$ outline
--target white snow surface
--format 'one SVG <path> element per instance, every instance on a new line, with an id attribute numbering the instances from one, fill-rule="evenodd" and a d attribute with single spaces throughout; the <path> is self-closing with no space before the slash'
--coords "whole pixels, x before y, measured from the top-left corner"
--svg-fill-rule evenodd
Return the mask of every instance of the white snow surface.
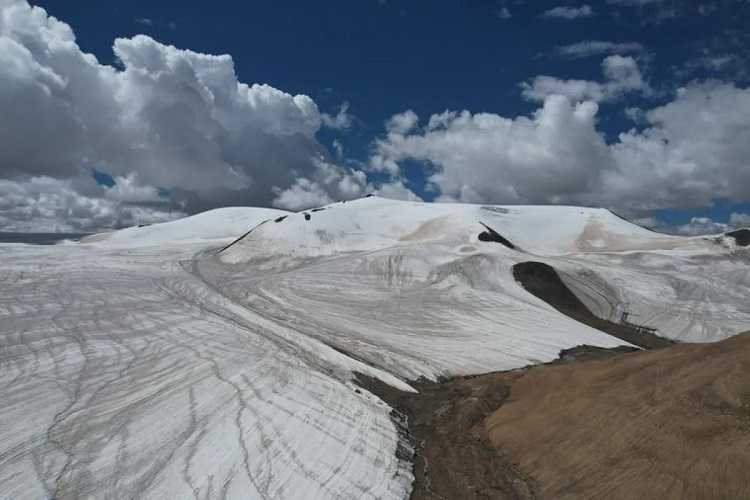
<path id="1" fill-rule="evenodd" d="M 612 347 L 626 343 L 568 318 L 525 291 L 512 277 L 512 265 L 530 260 L 552 264 L 575 293 L 599 316 L 616 319 L 624 309 L 633 321 L 657 327 L 661 335 L 686 341 L 713 341 L 750 329 L 748 252 L 725 237 L 682 238 L 657 234 L 629 223 L 606 210 L 574 207 L 488 206 L 402 202 L 372 197 L 298 213 L 252 208 L 220 209 L 177 221 L 89 237 L 85 242 L 51 247 L 0 244 L 0 498 L 136 497 L 141 498 L 407 498 L 413 479 L 409 464 L 396 458 L 398 435 L 386 404 L 352 382 L 357 371 L 408 391 L 409 380 L 511 369 L 555 359 L 560 350 L 582 344 Z M 518 248 L 478 240 L 486 224 Z"/>
<path id="2" fill-rule="evenodd" d="M 238 207 L 225 207 L 204 212 L 199 214 L 168 222 L 138 227 L 132 227 L 112 232 L 93 235 L 84 238 L 84 242 L 90 243 L 100 241 L 105 241 L 113 246 L 135 246 L 158 245 L 169 243 L 212 240 L 238 237 L 264 220 L 278 217 L 290 213 L 281 210 L 262 208 Z"/>

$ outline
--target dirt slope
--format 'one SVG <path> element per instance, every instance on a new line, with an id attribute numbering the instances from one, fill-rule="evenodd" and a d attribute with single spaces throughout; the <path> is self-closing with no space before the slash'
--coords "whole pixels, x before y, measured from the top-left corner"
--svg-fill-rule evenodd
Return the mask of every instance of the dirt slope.
<path id="1" fill-rule="evenodd" d="M 509 455 L 522 472 L 532 477 L 537 492 L 544 498 L 733 499 L 750 498 L 750 334 L 746 333 L 718 343 L 681 345 L 655 351 L 626 354 L 608 359 L 540 367 L 487 377 L 486 383 L 510 385 L 510 397 L 484 421 L 490 442 L 503 454 Z"/>
<path id="2" fill-rule="evenodd" d="M 404 430 L 404 459 L 413 461 L 415 478 L 411 499 L 493 499 L 743 499 L 750 498 L 750 390 L 750 332 L 713 344 L 680 344 L 657 350 L 625 353 L 583 346 L 561 353 L 560 361 L 513 371 L 458 378 L 440 382 L 416 381 L 417 394 L 401 392 L 375 379 L 359 375 L 358 382 L 394 406 L 394 420 L 409 427 Z"/>

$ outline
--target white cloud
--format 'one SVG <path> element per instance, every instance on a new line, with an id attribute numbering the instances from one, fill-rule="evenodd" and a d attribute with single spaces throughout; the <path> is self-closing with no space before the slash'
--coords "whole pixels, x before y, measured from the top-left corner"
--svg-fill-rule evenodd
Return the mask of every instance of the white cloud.
<path id="1" fill-rule="evenodd" d="M 589 174 L 595 172 L 597 164 L 606 159 L 607 149 L 602 139 L 594 130 L 594 120 L 598 107 L 593 101 L 574 105 L 564 96 L 549 96 L 542 107 L 531 117 L 505 118 L 491 113 L 448 112 L 432 116 L 426 128 L 410 130 L 409 134 L 391 130 L 385 138 L 376 142 L 374 160 L 398 166 L 399 162 L 409 159 L 430 163 L 441 169 L 428 179 L 441 190 L 444 199 L 468 202 L 477 202 L 501 200 L 505 202 L 553 202 L 565 192 L 574 193 L 591 181 Z"/>
<path id="2" fill-rule="evenodd" d="M 496 13 L 498 18 L 502 19 L 503 20 L 509 19 L 512 17 L 512 13 L 508 7 L 502 6 L 504 7 L 499 8 Z"/>
<path id="3" fill-rule="evenodd" d="M 716 221 L 708 217 L 694 217 L 687 223 L 671 228 L 667 228 L 668 231 L 678 234 L 691 235 L 717 234 L 734 230 L 734 229 L 750 227 L 750 214 L 734 212 L 730 216 L 728 222 L 722 222 Z"/>
<path id="4" fill-rule="evenodd" d="M 640 52 L 644 50 L 643 45 L 635 42 L 622 42 L 618 43 L 596 40 L 588 40 L 557 47 L 555 53 L 565 58 L 574 59 L 582 58 L 606 54 L 622 54 Z"/>
<path id="5" fill-rule="evenodd" d="M 323 124 L 332 129 L 344 130 L 350 128 L 353 122 L 353 116 L 348 112 L 349 108 L 349 102 L 344 102 L 339 108 L 338 112 L 334 115 L 323 113 L 321 116 Z"/>
<path id="6" fill-rule="evenodd" d="M 731 213 L 729 221 L 729 225 L 734 228 L 750 228 L 750 214 L 744 213 Z"/>
<path id="7" fill-rule="evenodd" d="M 300 178 L 291 186 L 283 190 L 279 190 L 276 198 L 274 199 L 273 204 L 276 207 L 294 211 L 312 207 L 325 205 L 333 202 L 333 200 L 318 183 L 305 178 Z"/>
<path id="8" fill-rule="evenodd" d="M 531 82 L 525 82 L 521 84 L 522 94 L 527 100 L 542 101 L 549 95 L 564 95 L 575 101 L 591 100 L 598 102 L 616 100 L 633 91 L 649 92 L 650 90 L 643 78 L 636 61 L 630 56 L 611 55 L 605 58 L 602 63 L 602 68 L 605 78 L 604 83 L 586 80 L 564 79 L 543 75 L 535 77 Z"/>
<path id="9" fill-rule="evenodd" d="M 84 232 L 93 230 L 165 221 L 187 216 L 184 212 L 161 205 L 143 206 L 129 204 L 117 193 L 102 195 L 100 191 L 107 189 L 95 185 L 93 180 L 77 181 L 90 183 L 84 187 L 96 195 L 88 196 L 81 194 L 81 186 L 76 186 L 76 181 L 54 179 L 43 175 L 23 180 L 8 180 L 0 179 L 0 227 L 3 231 L 70 232 Z"/>
<path id="10" fill-rule="evenodd" d="M 622 133 L 614 144 L 607 144 L 596 126 L 597 104 L 592 101 L 575 102 L 565 96 L 553 94 L 545 96 L 542 106 L 529 117 L 506 118 L 492 113 L 449 112 L 433 115 L 424 128 L 416 124 L 404 132 L 391 128 L 384 137 L 374 142 L 373 168 L 387 167 L 397 176 L 400 164 L 407 159 L 421 162 L 436 170 L 428 179 L 440 192 L 443 200 L 495 203 L 564 203 L 606 206 L 632 214 L 642 214 L 654 209 L 707 206 L 717 197 L 737 201 L 750 200 L 750 90 L 727 84 L 696 83 L 680 91 L 670 103 L 643 113 L 648 128 Z M 613 64 L 611 71 L 615 74 L 621 69 Z"/>
<path id="11" fill-rule="evenodd" d="M 159 194 L 159 190 L 153 186 L 141 185 L 137 182 L 137 177 L 134 173 L 127 176 L 114 178 L 115 185 L 106 189 L 105 197 L 122 202 L 133 203 L 164 203 L 165 201 Z"/>
<path id="12" fill-rule="evenodd" d="M 729 84 L 706 83 L 692 85 L 680 90 L 674 100 L 668 104 L 646 112 L 645 118 L 651 126 L 640 132 L 632 131 L 620 135 L 618 142 L 611 146 L 612 159 L 618 168 L 609 174 L 605 189 L 616 189 L 620 196 L 630 197 L 642 205 L 660 207 L 707 206 L 713 197 L 740 200 L 750 199 L 750 88 L 741 89 Z"/>
<path id="13" fill-rule="evenodd" d="M 321 113 L 313 99 L 264 85 L 239 82 L 231 56 L 202 54 L 165 45 L 143 35 L 114 41 L 118 67 L 104 65 L 78 47 L 71 27 L 22 0 L 0 0 L 0 195 L 0 228 L 55 227 L 74 229 L 128 224 L 228 204 L 265 204 L 298 209 L 374 192 L 410 200 L 416 197 L 400 176 L 404 160 L 416 160 L 430 165 L 429 179 L 444 200 L 598 204 L 635 212 L 657 208 L 706 205 L 717 196 L 739 201 L 750 199 L 750 133 L 750 89 L 715 83 L 692 84 L 681 91 L 670 104 L 653 109 L 632 111 L 646 128 L 625 133 L 608 145 L 597 129 L 598 103 L 615 100 L 630 92 L 651 92 L 634 58 L 611 54 L 602 62 L 603 81 L 565 80 L 542 75 L 524 85 L 524 95 L 543 104 L 532 115 L 508 118 L 490 113 L 448 112 L 432 115 L 423 127 L 412 110 L 394 116 L 386 123 L 386 135 L 375 142 L 368 168 L 390 175 L 385 185 L 371 185 L 362 171 L 338 165 L 315 137 L 322 126 L 345 130 L 354 122 L 346 102 L 333 114 Z M 638 45 L 588 41 L 566 46 L 567 57 L 635 52 Z M 116 182 L 111 189 L 96 185 L 86 174 L 94 167 L 110 173 Z M 590 6 L 552 8 L 565 19 L 595 14 Z M 644 0 L 619 0 L 619 5 L 652 3 Z M 343 161 L 341 142 L 333 147 Z"/>
<path id="14" fill-rule="evenodd" d="M 276 195 L 272 187 L 283 189 L 294 185 L 297 178 L 312 176 L 318 169 L 316 158 L 331 155 L 315 138 L 322 125 L 342 129 L 352 125 L 346 102 L 333 116 L 320 113 L 315 101 L 304 95 L 292 95 L 265 84 L 248 84 L 238 81 L 230 55 L 207 55 L 162 44 L 144 35 L 115 39 L 113 49 L 121 68 L 100 64 L 95 57 L 80 50 L 71 27 L 22 0 L 1 0 L 0 5 L 0 108 L 3 117 L 0 126 L 0 179 L 22 179 L 31 176 L 70 179 L 95 166 L 118 180 L 116 189 L 138 192 L 146 204 L 158 187 L 167 189 L 192 212 L 223 204 L 270 204 Z"/>
<path id="15" fill-rule="evenodd" d="M 399 180 L 383 184 L 378 187 L 373 189 L 369 189 L 372 193 L 385 198 L 409 201 L 422 201 L 422 199 L 414 193 Z"/>
<path id="16" fill-rule="evenodd" d="M 394 159 L 396 155 L 392 155 L 390 151 L 386 151 L 387 148 L 395 151 L 399 149 L 399 144 L 407 133 L 412 131 L 417 125 L 419 118 L 417 114 L 412 110 L 407 111 L 393 115 L 385 124 L 387 135 L 387 140 L 379 142 L 383 150 L 375 153 L 370 159 L 369 169 L 379 172 L 385 172 L 392 176 L 398 176 L 399 166 Z"/>
<path id="17" fill-rule="evenodd" d="M 328 161 L 324 157 L 319 157 L 314 160 L 317 169 L 308 176 L 297 178 L 289 188 L 274 187 L 273 191 L 276 195 L 272 202 L 275 207 L 291 210 L 296 210 L 328 204 L 336 200 L 348 200 L 363 196 L 366 190 L 367 180 L 364 172 L 345 168 Z"/>
<path id="18" fill-rule="evenodd" d="M 298 178 L 293 185 L 285 189 L 275 188 L 276 197 L 273 201 L 273 206 L 289 210 L 298 210 L 327 204 L 337 200 L 349 200 L 359 198 L 369 193 L 373 193 L 386 198 L 409 200 L 422 200 L 405 186 L 402 180 L 397 178 L 378 184 L 368 183 L 364 172 L 343 167 L 327 161 L 319 157 L 316 161 L 316 170 L 311 176 Z"/>
<path id="19" fill-rule="evenodd" d="M 401 134 L 407 133 L 415 127 L 418 121 L 418 117 L 415 112 L 411 110 L 407 110 L 407 111 L 394 115 L 386 122 L 386 128 L 389 132 L 393 132 Z"/>
<path id="20" fill-rule="evenodd" d="M 594 16 L 596 14 L 589 5 L 585 4 L 579 7 L 569 6 L 561 6 L 555 7 L 546 11 L 541 14 L 541 17 L 548 18 L 552 18 L 569 20 Z"/>
<path id="21" fill-rule="evenodd" d="M 728 224 L 717 222 L 707 217 L 693 217 L 688 223 L 675 227 L 672 232 L 684 235 L 693 235 L 716 234 L 725 232 L 728 228 Z"/>

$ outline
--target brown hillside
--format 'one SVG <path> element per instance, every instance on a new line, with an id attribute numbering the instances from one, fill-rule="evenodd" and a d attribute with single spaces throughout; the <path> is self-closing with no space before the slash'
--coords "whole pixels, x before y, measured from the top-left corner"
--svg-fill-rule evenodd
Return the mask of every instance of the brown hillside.
<path id="1" fill-rule="evenodd" d="M 510 396 L 484 422 L 490 442 L 526 475 L 530 477 L 537 493 L 544 498 L 671 499 L 750 499 L 750 332 L 718 343 L 677 345 L 663 350 L 620 355 L 609 359 L 531 368 L 527 370 L 481 377 L 487 383 L 510 384 Z"/>

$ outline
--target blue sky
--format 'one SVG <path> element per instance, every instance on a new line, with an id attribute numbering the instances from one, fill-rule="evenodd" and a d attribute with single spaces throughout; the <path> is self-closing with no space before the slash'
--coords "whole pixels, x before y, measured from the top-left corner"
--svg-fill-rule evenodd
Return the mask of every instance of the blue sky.
<path id="1" fill-rule="evenodd" d="M 609 0 L 600 2 L 456 1 L 410 1 L 250 2 L 134 1 L 123 3 L 78 0 L 74 2 L 40 1 L 32 3 L 71 27 L 80 52 L 95 54 L 99 65 L 121 71 L 138 63 L 117 60 L 112 41 L 144 34 L 160 44 L 202 54 L 231 54 L 238 83 L 264 83 L 289 95 L 305 94 L 331 120 L 345 104 L 344 126 L 322 124 L 287 149 L 295 151 L 294 158 L 281 160 L 265 141 L 258 146 L 276 162 L 267 167 L 291 171 L 290 178 L 274 177 L 264 185 L 265 193 L 275 189 L 276 198 L 256 190 L 230 191 L 223 184 L 210 193 L 178 182 L 166 174 L 152 175 L 148 166 L 129 167 L 109 150 L 98 155 L 80 155 L 86 170 L 104 172 L 117 184 L 161 192 L 161 196 L 121 201 L 153 210 L 163 202 L 164 192 L 175 193 L 174 203 L 188 213 L 222 204 L 272 204 L 297 209 L 305 202 L 346 196 L 321 181 L 320 166 L 306 167 L 297 151 L 315 152 L 360 183 L 362 191 L 397 183 L 424 200 L 596 204 L 607 205 L 640 220 L 679 226 L 701 216 L 725 224 L 733 213 L 750 213 L 744 191 L 731 187 L 743 178 L 737 158 L 743 151 L 727 153 L 729 166 L 718 168 L 714 175 L 728 180 L 714 189 L 706 172 L 714 148 L 747 136 L 750 117 L 742 114 L 700 154 L 695 160 L 682 150 L 664 153 L 703 170 L 698 179 L 687 179 L 671 194 L 668 182 L 653 195 L 636 202 L 626 189 L 636 189 L 628 179 L 613 181 L 618 193 L 608 199 L 606 182 L 587 191 L 568 186 L 557 193 L 544 178 L 527 183 L 523 172 L 536 177 L 549 163 L 508 166 L 514 159 L 494 160 L 493 136 L 477 139 L 475 150 L 452 154 L 449 144 L 475 142 L 453 117 L 439 131 L 427 130 L 426 121 L 440 113 L 468 111 L 472 120 L 483 114 L 510 120 L 535 116 L 541 108 L 553 115 L 550 94 L 563 93 L 573 106 L 584 101 L 597 102 L 591 128 L 608 146 L 620 142 L 619 133 L 663 126 L 660 142 L 693 141 L 659 118 L 644 118 L 649 111 L 675 103 L 674 121 L 689 115 L 688 103 L 715 102 L 711 92 L 723 92 L 724 103 L 745 97 L 750 71 L 748 64 L 750 2 L 735 0 L 716 2 L 682 2 L 666 0 Z M 410 109 L 419 117 L 418 126 L 389 141 L 387 120 Z M 590 151 L 603 149 L 601 145 L 586 146 L 560 162 L 586 162 Z M 97 198 L 78 188 L 75 175 L 44 171 L 49 177 L 70 179 L 73 192 Z M 373 166 L 385 150 L 398 169 Z M 507 189 L 483 189 L 494 171 Z M 233 149 L 219 155 L 232 171 L 237 154 Z M 258 187 L 265 173 L 249 167 L 244 170 Z M 572 164 L 555 175 L 587 177 Z M 566 148 L 545 142 L 542 158 Z M 679 88 L 693 85 L 693 99 L 678 97 Z M 618 177 L 634 169 L 618 160 Z M 697 192 L 696 184 L 718 192 Z M 481 171 L 473 171 L 476 162 L 486 162 Z M 462 157 L 471 158 L 471 167 L 460 163 Z M 712 109 L 711 121 L 724 110 Z M 241 166 L 256 160 L 241 158 Z M 674 175 L 674 168 L 658 178 Z M 86 140 L 99 145 L 102 138 Z M 16 172 L 7 179 L 23 178 Z"/>
<path id="2" fill-rule="evenodd" d="M 703 56 L 705 48 L 717 54 L 741 56 L 750 41 L 746 24 L 750 19 L 750 3 L 740 2 L 678 2 L 674 8 L 670 2 L 645 2 L 643 7 L 616 6 L 603 2 L 588 2 L 596 15 L 570 20 L 541 17 L 542 13 L 567 2 L 427 1 L 401 1 L 257 2 L 223 1 L 208 9 L 203 2 L 176 1 L 111 3 L 89 0 L 72 2 L 44 1 L 33 2 L 74 26 L 80 47 L 96 55 L 102 62 L 113 64 L 112 39 L 145 33 L 164 43 L 209 54 L 232 54 L 240 82 L 264 82 L 291 93 L 305 93 L 325 108 L 332 108 L 347 100 L 365 132 L 361 139 L 365 146 L 387 118 L 408 108 L 423 116 L 448 109 L 495 112 L 507 116 L 529 113 L 535 107 L 521 98 L 518 83 L 537 74 L 550 74 L 565 78 L 596 79 L 600 77 L 599 57 L 572 59 L 554 56 L 558 47 L 588 40 L 643 44 L 644 51 L 638 54 L 649 61 L 649 77 L 666 92 L 694 78 L 726 77 L 746 84 L 750 73 L 746 60 L 717 69 L 699 67 L 684 76 L 676 74 Z M 602 118 L 604 127 L 610 134 L 630 125 L 621 118 L 622 102 Z M 701 5 L 717 5 L 708 15 L 697 14 Z M 744 33 L 744 40 L 733 42 L 727 32 Z M 659 21 L 657 16 L 668 16 L 674 9 L 682 14 Z M 505 5 L 512 17 L 505 19 L 499 14 Z"/>

